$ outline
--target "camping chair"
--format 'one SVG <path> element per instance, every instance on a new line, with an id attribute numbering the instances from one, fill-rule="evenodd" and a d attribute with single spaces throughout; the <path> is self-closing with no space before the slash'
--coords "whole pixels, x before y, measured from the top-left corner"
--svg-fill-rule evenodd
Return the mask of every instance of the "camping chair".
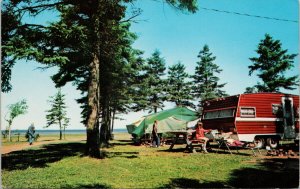
<path id="1" fill-rule="evenodd" d="M 225 139 L 222 137 L 217 139 L 216 140 L 218 144 L 218 147 L 217 154 L 221 147 L 224 147 L 224 152 L 227 147 L 228 152 L 229 151 L 231 155 L 232 153 L 232 152 L 230 148 L 234 148 L 238 151 L 236 152 L 239 153 L 238 149 L 251 149 L 253 156 L 257 156 L 254 150 L 256 149 L 259 153 L 261 156 L 261 153 L 258 147 L 255 146 L 254 143 L 250 142 L 234 140 L 234 142 L 229 141 L 234 139 Z"/>

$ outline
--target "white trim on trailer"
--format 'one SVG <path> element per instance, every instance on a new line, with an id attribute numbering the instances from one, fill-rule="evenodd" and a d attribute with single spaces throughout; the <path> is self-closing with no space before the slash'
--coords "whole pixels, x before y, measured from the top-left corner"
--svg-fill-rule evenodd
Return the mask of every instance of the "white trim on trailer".
<path id="1" fill-rule="evenodd" d="M 236 121 L 283 121 L 283 119 L 281 118 L 274 118 L 262 117 L 250 118 L 240 117 L 236 117 Z"/>
<path id="2" fill-rule="evenodd" d="M 250 118 L 236 117 L 236 121 L 283 121 L 283 118 L 274 118 L 262 117 Z M 298 119 L 295 119 L 295 121 L 299 121 L 299 117 Z"/>
<path id="3" fill-rule="evenodd" d="M 283 133 L 268 133 L 260 134 L 256 133 L 258 134 L 238 134 L 238 137 L 240 141 L 242 141 L 253 142 L 256 135 L 257 136 L 267 136 L 265 135 L 272 136 L 278 136 L 282 137 L 283 135 Z"/>

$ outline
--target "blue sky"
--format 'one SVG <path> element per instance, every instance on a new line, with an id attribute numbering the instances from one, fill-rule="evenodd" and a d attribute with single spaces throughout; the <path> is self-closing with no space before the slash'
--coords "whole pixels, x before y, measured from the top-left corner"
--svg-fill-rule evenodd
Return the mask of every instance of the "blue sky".
<path id="1" fill-rule="evenodd" d="M 260 41 L 267 32 L 275 39 L 279 39 L 282 43 L 283 49 L 288 49 L 288 53 L 298 53 L 299 37 L 298 39 L 299 27 L 298 23 L 257 18 L 204 10 L 201 8 L 206 8 L 243 13 L 292 20 L 298 20 L 298 0 L 263 0 L 201 0 L 198 2 L 200 10 L 195 14 L 183 13 L 170 7 L 161 1 L 145 0 L 138 0 L 135 5 L 143 10 L 142 15 L 135 19 L 140 21 L 132 24 L 131 31 L 135 32 L 139 37 L 133 47 L 144 51 L 144 57 L 147 58 L 157 49 L 161 52 L 166 61 L 167 67 L 180 61 L 186 65 L 188 73 L 193 74 L 196 65 L 198 53 L 206 43 L 210 47 L 210 51 L 217 57 L 215 61 L 223 71 L 219 76 L 222 83 L 228 83 L 224 88 L 228 94 L 232 95 L 243 93 L 246 87 L 255 85 L 258 80 L 255 73 L 252 77 L 248 76 L 248 66 L 251 65 L 250 57 L 257 56 L 255 51 Z M 12 78 L 13 90 L 7 94 L 2 94 L 2 104 L 1 108 L 2 114 L 2 127 L 7 125 L 3 119 L 7 111 L 7 105 L 18 101 L 24 98 L 28 100 L 29 108 L 28 113 L 15 119 L 13 125 L 13 129 L 26 129 L 31 122 L 35 123 L 37 129 L 42 129 L 46 122 L 45 117 L 45 111 L 50 108 L 46 100 L 57 92 L 53 83 L 49 77 L 57 70 L 55 68 L 44 71 L 37 70 L 39 63 L 20 61 L 14 68 Z M 66 103 L 68 107 L 68 115 L 71 119 L 71 124 L 69 129 L 84 129 L 84 127 L 80 122 L 81 118 L 79 105 L 74 100 L 81 95 L 70 83 L 61 90 L 66 94 Z M 125 125 L 130 123 L 146 113 L 140 112 L 121 116 L 124 120 L 120 121 L 116 121 L 116 128 L 125 128 Z M 295 67 L 285 74 L 290 75 L 299 75 L 299 62 L 298 56 L 295 60 Z M 34 22 L 46 22 L 54 19 L 49 15 L 30 21 Z M 299 87 L 295 90 L 291 91 L 281 91 L 295 94 L 299 94 Z M 58 129 L 55 125 L 49 129 Z M 171 107 L 173 105 L 167 104 L 166 108 Z"/>

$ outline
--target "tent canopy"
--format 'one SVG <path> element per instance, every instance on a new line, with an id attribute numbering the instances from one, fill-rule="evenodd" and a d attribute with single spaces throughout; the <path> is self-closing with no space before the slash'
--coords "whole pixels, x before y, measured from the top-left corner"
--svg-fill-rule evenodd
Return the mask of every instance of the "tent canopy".
<path id="1" fill-rule="evenodd" d="M 133 124 L 127 125 L 127 129 L 129 133 L 137 135 L 139 137 L 146 133 L 151 133 L 152 129 L 152 126 L 155 120 L 159 121 L 158 122 L 158 133 L 162 133 L 170 131 L 185 129 L 188 122 L 198 119 L 197 112 L 196 112 L 184 107 L 177 107 L 175 108 L 148 115 L 142 118 Z"/>

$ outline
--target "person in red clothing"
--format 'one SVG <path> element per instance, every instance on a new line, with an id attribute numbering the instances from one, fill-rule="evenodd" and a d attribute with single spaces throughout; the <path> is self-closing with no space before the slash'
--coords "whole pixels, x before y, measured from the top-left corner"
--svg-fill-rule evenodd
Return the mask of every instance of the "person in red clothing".
<path id="1" fill-rule="evenodd" d="M 198 122 L 195 127 L 196 131 L 196 139 L 199 140 L 204 140 L 203 149 L 204 152 L 207 153 L 208 153 L 206 149 L 207 142 L 210 140 L 206 137 L 205 138 L 205 133 L 207 133 L 211 131 L 212 130 L 205 130 L 203 127 L 203 126 L 202 122 Z"/>

